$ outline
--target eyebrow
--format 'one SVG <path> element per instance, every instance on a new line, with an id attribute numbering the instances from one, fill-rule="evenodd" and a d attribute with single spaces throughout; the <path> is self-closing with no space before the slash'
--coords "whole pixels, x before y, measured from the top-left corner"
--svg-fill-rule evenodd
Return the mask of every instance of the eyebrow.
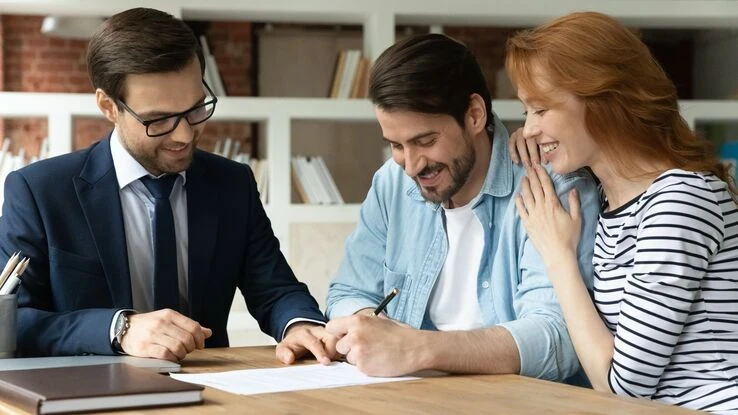
<path id="1" fill-rule="evenodd" d="M 170 112 L 160 111 L 154 110 L 146 112 L 138 113 L 139 116 L 144 117 L 149 117 L 160 118 L 173 115 L 178 114 L 189 111 L 198 106 L 204 103 L 205 99 L 207 98 L 207 94 L 204 93 L 202 97 L 193 105 L 186 110 L 179 112 Z"/>
<path id="2" fill-rule="evenodd" d="M 439 133 L 435 131 L 427 131 L 415 135 L 408 140 L 406 141 L 409 143 L 413 143 L 413 144 L 419 140 L 435 134 Z M 389 143 L 396 143 L 396 142 L 385 137 L 383 137 L 384 140 Z"/>

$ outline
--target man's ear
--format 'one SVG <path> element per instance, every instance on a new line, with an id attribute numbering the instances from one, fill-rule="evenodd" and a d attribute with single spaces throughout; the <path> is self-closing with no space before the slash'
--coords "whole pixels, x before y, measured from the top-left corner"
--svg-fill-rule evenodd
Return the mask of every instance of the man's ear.
<path id="1" fill-rule="evenodd" d="M 488 110 L 483 98 L 478 94 L 475 93 L 470 96 L 469 106 L 466 113 L 465 118 L 466 129 L 473 134 L 478 134 L 484 131 L 487 122 Z"/>
<path id="2" fill-rule="evenodd" d="M 111 122 L 117 125 L 117 119 L 119 115 L 118 109 L 116 104 L 113 99 L 108 96 L 101 88 L 97 88 L 95 92 L 96 102 L 98 107 L 105 117 Z"/>

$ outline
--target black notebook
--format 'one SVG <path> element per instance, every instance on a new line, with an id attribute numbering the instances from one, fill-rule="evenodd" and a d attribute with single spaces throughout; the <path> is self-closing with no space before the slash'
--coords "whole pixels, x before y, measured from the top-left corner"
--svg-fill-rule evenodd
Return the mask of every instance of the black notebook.
<path id="1" fill-rule="evenodd" d="M 27 411 L 40 414 L 76 412 L 151 406 L 192 404 L 202 402 L 202 386 L 182 382 L 152 371 L 120 363 L 112 364 L 20 370 L 0 372 L 0 399 Z"/>

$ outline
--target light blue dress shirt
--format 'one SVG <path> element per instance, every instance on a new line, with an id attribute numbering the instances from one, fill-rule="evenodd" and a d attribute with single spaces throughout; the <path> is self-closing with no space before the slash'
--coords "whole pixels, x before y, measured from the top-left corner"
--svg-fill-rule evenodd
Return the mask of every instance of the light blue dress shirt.
<path id="1" fill-rule="evenodd" d="M 508 132 L 495 115 L 495 130 L 488 173 L 473 211 L 484 227 L 484 248 L 478 274 L 477 297 L 486 327 L 500 325 L 510 332 L 518 347 L 522 375 L 562 381 L 575 374 L 580 368 L 552 285 L 546 274 L 543 262 L 526 233 L 513 201 L 526 170 L 511 162 L 507 149 Z M 329 288 L 327 299 L 327 316 L 333 318 L 349 315 L 363 308 L 375 307 L 385 294 L 396 286 L 401 293 L 387 307 L 388 316 L 420 329 L 435 329 L 428 317 L 429 297 L 446 258 L 448 247 L 441 205 L 424 200 L 416 184 L 399 165 L 390 160 L 374 176 L 372 186 L 362 206 L 357 227 L 346 243 L 344 258 Z M 593 271 L 592 262 L 593 245 L 599 210 L 599 198 L 594 180 L 585 170 L 565 175 L 553 174 L 552 179 L 562 204 L 568 209 L 568 192 L 575 187 L 579 193 L 582 207 L 583 227 L 578 253 L 579 267 L 587 285 L 591 288 Z"/>

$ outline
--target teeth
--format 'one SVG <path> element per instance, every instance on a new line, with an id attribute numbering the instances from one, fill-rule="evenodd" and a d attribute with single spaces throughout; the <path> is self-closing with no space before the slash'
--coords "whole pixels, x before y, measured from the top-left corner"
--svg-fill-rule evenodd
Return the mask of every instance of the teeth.
<path id="1" fill-rule="evenodd" d="M 548 143 L 550 144 L 545 144 L 540 146 L 543 152 L 546 153 L 550 152 L 554 150 L 558 147 L 558 144 L 556 143 Z"/>
<path id="2" fill-rule="evenodd" d="M 434 172 L 422 175 L 420 175 L 421 178 L 426 179 L 430 179 L 436 176 L 439 172 L 440 171 L 434 171 Z"/>

